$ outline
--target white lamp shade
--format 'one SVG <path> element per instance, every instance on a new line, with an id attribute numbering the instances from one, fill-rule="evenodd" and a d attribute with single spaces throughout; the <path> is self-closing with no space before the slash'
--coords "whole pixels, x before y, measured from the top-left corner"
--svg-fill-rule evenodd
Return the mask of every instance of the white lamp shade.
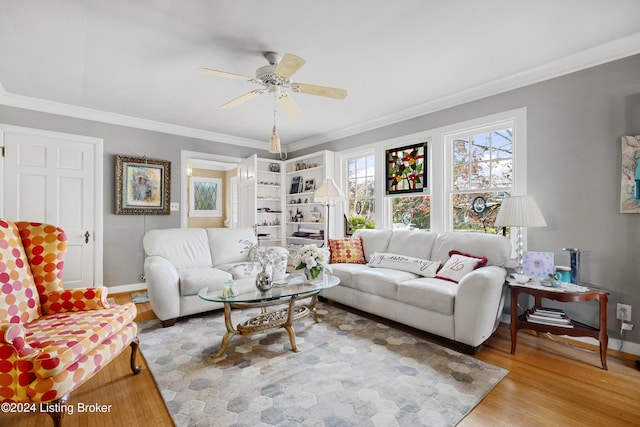
<path id="1" fill-rule="evenodd" d="M 336 185 L 335 181 L 331 178 L 326 178 L 314 194 L 314 199 L 316 202 L 331 203 L 337 202 L 345 199 L 345 196 L 341 189 Z"/>
<path id="2" fill-rule="evenodd" d="M 501 226 L 510 227 L 541 227 L 547 225 L 545 220 L 537 204 L 532 196 L 524 195 L 522 196 L 512 196 L 504 199 L 496 218 L 495 225 L 501 227 Z"/>

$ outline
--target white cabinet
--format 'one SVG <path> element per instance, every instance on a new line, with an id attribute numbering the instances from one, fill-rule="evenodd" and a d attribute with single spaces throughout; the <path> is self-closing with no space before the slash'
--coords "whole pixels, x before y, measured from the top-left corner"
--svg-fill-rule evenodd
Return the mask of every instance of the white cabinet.
<path id="1" fill-rule="evenodd" d="M 283 209 L 284 202 L 283 197 L 283 180 L 282 162 L 265 159 L 257 159 L 256 176 L 256 207 L 255 218 L 256 232 L 261 246 L 283 246 L 285 242 L 283 240 L 284 212 Z"/>
<path id="2" fill-rule="evenodd" d="M 323 245 L 328 231 L 325 220 L 326 210 L 324 205 L 314 200 L 315 190 L 321 185 L 325 178 L 333 177 L 334 153 L 328 150 L 291 159 L 285 162 L 285 196 L 286 200 L 285 213 L 285 222 L 286 246 L 292 248 L 299 245 L 312 244 Z"/>

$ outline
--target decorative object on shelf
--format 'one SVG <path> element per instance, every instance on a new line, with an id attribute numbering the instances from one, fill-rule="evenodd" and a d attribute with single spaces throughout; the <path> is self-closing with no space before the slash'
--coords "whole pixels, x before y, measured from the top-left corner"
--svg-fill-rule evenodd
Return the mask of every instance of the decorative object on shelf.
<path id="1" fill-rule="evenodd" d="M 307 282 L 312 282 L 317 279 L 321 272 L 325 270 L 331 272 L 332 270 L 329 264 L 329 258 L 330 254 L 327 248 L 321 248 L 316 245 L 303 245 L 296 253 L 293 259 L 293 264 L 296 270 L 303 269 Z"/>
<path id="2" fill-rule="evenodd" d="M 571 274 L 570 272 L 571 283 L 576 284 L 580 284 L 581 279 L 580 276 L 580 249 L 576 248 L 563 248 L 563 250 L 570 252 L 570 262 Z"/>
<path id="3" fill-rule="evenodd" d="M 540 252 L 528 251 L 523 254 L 522 259 L 522 271 L 516 273 L 527 275 L 537 279 L 542 279 L 554 273 L 554 252 Z"/>
<path id="4" fill-rule="evenodd" d="M 145 157 L 138 158 L 123 156 L 116 156 L 115 174 L 116 192 L 116 215 L 169 215 L 170 211 L 171 163 L 167 161 L 149 159 Z"/>
<path id="5" fill-rule="evenodd" d="M 517 227 L 516 236 L 516 273 L 523 273 L 523 254 L 522 227 L 539 227 L 546 226 L 546 222 L 537 204 L 532 196 L 524 195 L 519 196 L 511 196 L 504 199 L 495 220 L 495 227 Z"/>
<path id="6" fill-rule="evenodd" d="M 561 282 L 566 283 L 571 283 L 571 268 L 567 266 L 555 266 L 555 272 L 560 275 Z"/>
<path id="7" fill-rule="evenodd" d="M 280 165 L 277 163 L 271 163 L 270 166 L 270 171 L 273 172 L 280 172 Z"/>
<path id="8" fill-rule="evenodd" d="M 541 280 L 541 285 L 546 286 L 554 287 L 558 288 L 562 286 L 560 273 L 548 273 L 546 277 Z"/>
<path id="9" fill-rule="evenodd" d="M 289 194 L 296 194 L 301 192 L 302 186 L 302 177 L 298 175 L 292 177 L 292 180 Z"/>
<path id="10" fill-rule="evenodd" d="M 304 190 L 305 192 L 309 191 L 313 191 L 317 188 L 314 187 L 316 186 L 315 179 L 309 179 L 305 181 L 304 186 Z"/>
<path id="11" fill-rule="evenodd" d="M 345 196 L 341 189 L 336 184 L 332 178 L 326 178 L 321 185 L 316 191 L 314 195 L 314 200 L 323 204 L 326 206 L 326 220 L 327 226 L 330 226 L 330 206 L 335 206 L 339 202 L 345 200 Z M 328 228 L 325 237 L 325 248 L 327 245 L 327 240 L 329 237 Z"/>
<path id="12" fill-rule="evenodd" d="M 640 136 L 623 136 L 621 142 L 622 147 L 621 178 L 621 186 L 620 209 L 620 213 L 640 213 Z"/>
<path id="13" fill-rule="evenodd" d="M 417 144 L 386 150 L 386 195 L 395 194 L 417 192 L 421 192 L 427 187 L 426 176 L 427 143 Z"/>

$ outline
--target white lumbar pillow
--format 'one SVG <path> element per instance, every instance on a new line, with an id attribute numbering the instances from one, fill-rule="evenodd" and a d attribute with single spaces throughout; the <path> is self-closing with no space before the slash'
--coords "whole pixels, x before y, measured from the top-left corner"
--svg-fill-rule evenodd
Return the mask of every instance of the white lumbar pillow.
<path id="1" fill-rule="evenodd" d="M 437 270 L 440 265 L 440 261 L 432 261 L 424 259 L 410 257 L 402 255 L 386 253 L 373 253 L 368 264 L 369 266 L 377 268 L 386 268 L 410 272 L 426 277 L 435 277 Z"/>

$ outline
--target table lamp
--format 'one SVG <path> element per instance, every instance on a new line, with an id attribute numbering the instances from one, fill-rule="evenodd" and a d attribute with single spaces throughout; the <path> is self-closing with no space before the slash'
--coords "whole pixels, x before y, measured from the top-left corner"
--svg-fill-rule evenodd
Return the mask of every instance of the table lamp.
<path id="1" fill-rule="evenodd" d="M 314 194 L 314 201 L 323 203 L 326 207 L 326 215 L 327 231 L 325 235 L 325 248 L 327 246 L 330 222 L 329 223 L 330 206 L 335 205 L 336 203 L 345 199 L 345 195 L 332 178 L 326 178 Z"/>
<path id="2" fill-rule="evenodd" d="M 495 222 L 495 226 L 500 227 L 517 227 L 516 234 L 516 273 L 523 274 L 523 256 L 522 227 L 541 227 L 547 225 L 545 220 L 537 204 L 532 196 L 523 195 L 521 196 L 511 196 L 504 199 L 496 218 Z"/>

